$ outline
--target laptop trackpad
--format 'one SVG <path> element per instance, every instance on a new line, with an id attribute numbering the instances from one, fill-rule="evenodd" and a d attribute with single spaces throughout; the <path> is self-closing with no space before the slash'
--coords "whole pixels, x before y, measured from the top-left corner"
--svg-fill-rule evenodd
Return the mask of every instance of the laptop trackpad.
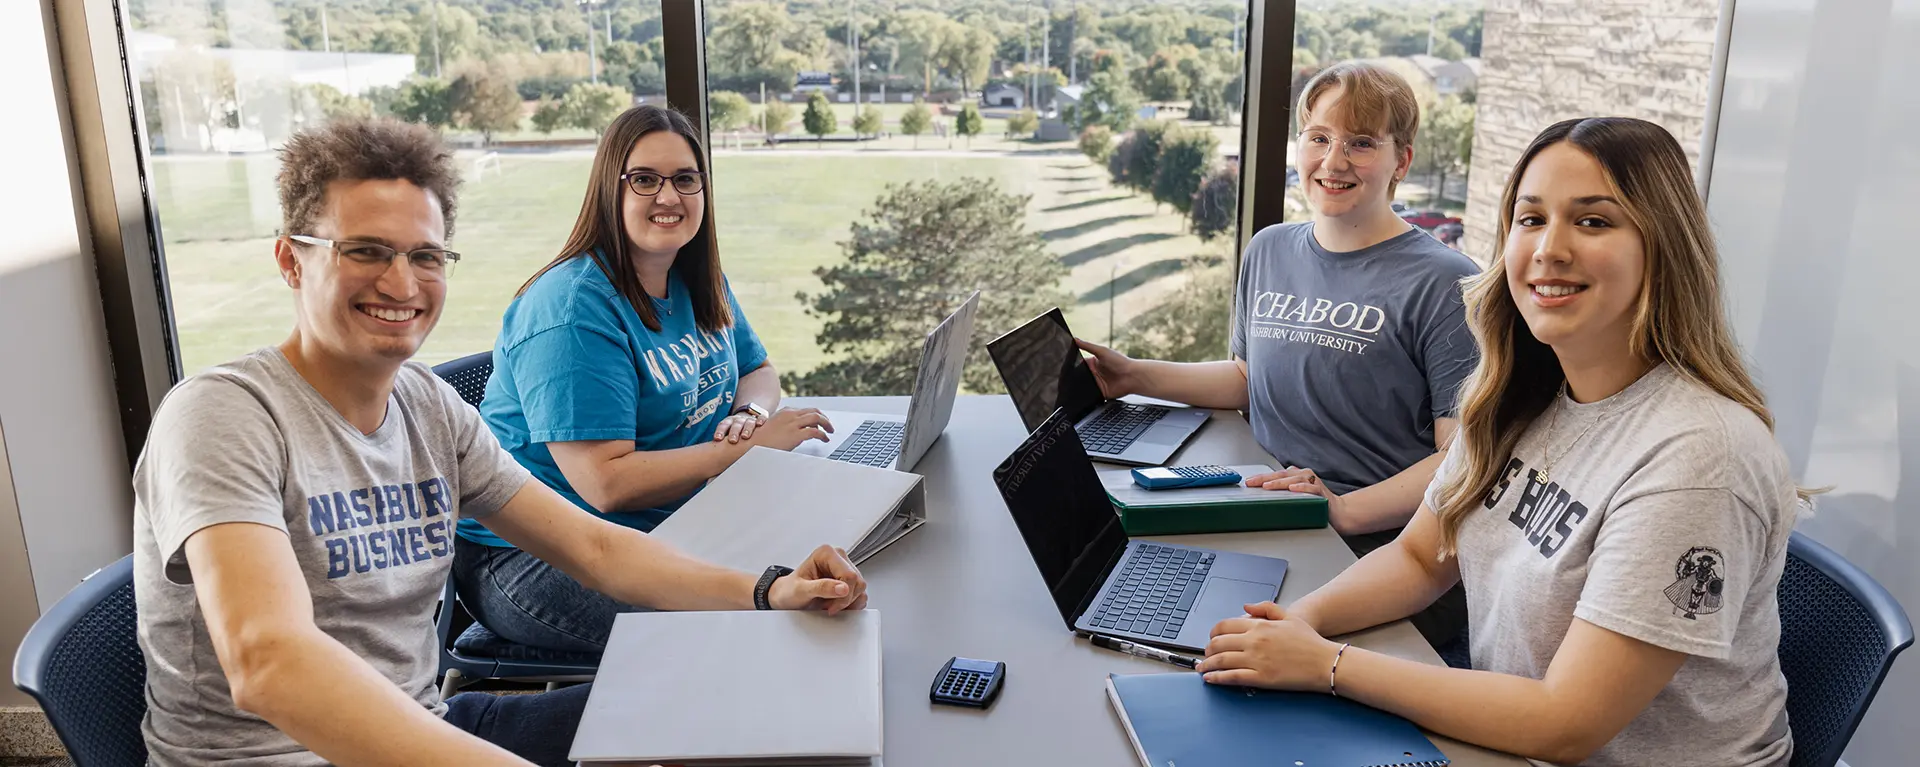
<path id="1" fill-rule="evenodd" d="M 1187 435 L 1193 433 L 1191 429 L 1173 425 L 1159 424 L 1148 428 L 1137 440 L 1135 444 L 1176 446 L 1182 443 Z"/>
<path id="2" fill-rule="evenodd" d="M 1206 581 L 1205 588 L 1189 618 L 1189 626 L 1196 620 L 1203 621 L 1208 628 L 1221 620 L 1238 617 L 1245 613 L 1245 605 L 1273 600 L 1277 592 L 1276 585 L 1223 578 L 1211 578 Z"/>

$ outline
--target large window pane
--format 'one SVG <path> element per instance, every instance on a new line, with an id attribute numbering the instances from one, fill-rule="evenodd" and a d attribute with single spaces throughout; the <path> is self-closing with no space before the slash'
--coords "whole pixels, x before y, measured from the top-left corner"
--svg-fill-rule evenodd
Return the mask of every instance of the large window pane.
<path id="1" fill-rule="evenodd" d="M 1183 359 L 1224 357 L 1235 230 L 1246 5 L 1231 2 L 1167 4 L 1025 0 L 919 3 L 706 0 L 706 63 L 718 230 L 726 271 L 791 391 L 815 394 L 906 393 L 911 387 L 920 339 L 976 286 L 986 291 L 966 388 L 997 391 L 999 382 L 979 343 L 1056 304 L 1064 308 L 1076 334 L 1138 353 Z"/>
<path id="2" fill-rule="evenodd" d="M 1483 263 L 1491 256 L 1501 192 L 1518 155 L 1537 132 L 1562 119 L 1592 116 L 1628 116 L 1654 121 L 1671 131 L 1697 165 L 1705 116 L 1719 2 L 1712 0 L 1651 4 L 1634 0 L 1489 4 L 1477 1 L 1410 3 L 1302 0 L 1296 14 L 1294 95 L 1319 70 L 1343 60 L 1370 60 L 1394 69 L 1410 82 L 1422 103 L 1422 121 L 1412 168 L 1395 201 L 1405 218 Z M 1289 194 L 1289 219 L 1309 216 L 1296 186 Z"/>
<path id="3" fill-rule="evenodd" d="M 447 0 L 402 3 L 370 0 L 147 0 L 130 4 L 126 48 L 145 121 L 143 136 L 152 159 L 147 182 L 157 210 L 182 359 L 188 373 L 283 339 L 292 323 L 290 298 L 272 263 L 271 239 L 280 222 L 275 183 L 279 165 L 273 152 L 293 131 L 344 115 L 393 115 L 443 128 L 466 175 L 453 245 L 468 255 L 454 272 L 445 316 L 419 357 L 430 363 L 491 347 L 513 292 L 541 265 L 556 255 L 577 213 L 597 131 L 632 99 L 661 99 L 664 92 L 658 2 L 567 2 Z"/>

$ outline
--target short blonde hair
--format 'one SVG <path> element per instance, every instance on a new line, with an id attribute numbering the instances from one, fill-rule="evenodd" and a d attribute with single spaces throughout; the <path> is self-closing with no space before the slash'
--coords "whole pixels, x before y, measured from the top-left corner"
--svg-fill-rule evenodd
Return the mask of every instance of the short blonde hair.
<path id="1" fill-rule="evenodd" d="M 1358 132 L 1384 135 L 1393 141 L 1396 164 L 1403 147 L 1413 147 L 1420 121 L 1420 105 L 1413 89 L 1400 75 L 1381 65 L 1363 61 L 1347 61 L 1320 71 L 1304 87 L 1296 109 L 1299 121 L 1303 127 L 1308 124 L 1309 108 L 1318 97 L 1337 86 L 1343 90 L 1338 106 L 1327 117 Z M 1398 183 L 1398 179 L 1389 183 L 1389 200 L 1395 195 Z"/>

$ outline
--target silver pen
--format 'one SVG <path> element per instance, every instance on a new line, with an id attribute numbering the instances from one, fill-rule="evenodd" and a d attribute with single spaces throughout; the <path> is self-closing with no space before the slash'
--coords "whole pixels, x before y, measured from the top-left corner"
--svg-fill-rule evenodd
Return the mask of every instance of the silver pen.
<path id="1" fill-rule="evenodd" d="M 1189 669 L 1195 669 L 1200 660 L 1196 657 L 1180 654 L 1133 642 L 1096 634 L 1089 634 L 1089 639 L 1095 646 L 1139 657 L 1163 662 Z"/>

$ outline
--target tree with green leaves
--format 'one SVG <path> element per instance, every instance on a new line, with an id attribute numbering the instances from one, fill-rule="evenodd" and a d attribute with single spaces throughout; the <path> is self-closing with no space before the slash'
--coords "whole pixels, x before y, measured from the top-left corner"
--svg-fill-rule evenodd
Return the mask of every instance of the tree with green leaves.
<path id="1" fill-rule="evenodd" d="M 628 91 L 618 86 L 587 82 L 574 85 L 562 100 L 562 107 L 567 116 L 567 124 L 573 127 L 591 130 L 597 134 L 603 132 L 613 119 L 632 105 L 632 99 Z"/>
<path id="2" fill-rule="evenodd" d="M 1112 131 L 1104 125 L 1094 125 L 1086 128 L 1081 132 L 1078 141 L 1079 147 L 1085 156 L 1096 163 L 1104 163 L 1112 149 Z"/>
<path id="3" fill-rule="evenodd" d="M 1452 95 L 1439 98 L 1430 108 L 1423 110 L 1423 121 L 1416 140 L 1417 147 L 1416 156 L 1425 158 L 1430 181 L 1430 204 L 1437 205 L 1444 201 L 1445 188 L 1450 176 L 1465 170 L 1470 163 L 1475 121 L 1475 108 Z"/>
<path id="4" fill-rule="evenodd" d="M 759 124 L 762 130 L 770 139 L 785 132 L 793 119 L 793 110 L 790 105 L 775 98 L 770 97 L 762 107 Z"/>
<path id="5" fill-rule="evenodd" d="M 441 78 L 415 77 L 402 84 L 392 106 L 393 114 L 400 119 L 443 129 L 451 127 L 454 122 L 454 107 L 449 83 Z"/>
<path id="6" fill-rule="evenodd" d="M 1020 111 L 1007 121 L 1007 130 L 1010 136 L 1021 137 L 1029 137 L 1039 129 L 1039 117 L 1033 109 L 1029 108 Z"/>
<path id="7" fill-rule="evenodd" d="M 550 98 L 542 98 L 538 103 L 531 117 L 531 123 L 535 130 L 543 134 L 548 134 L 567 126 L 569 117 L 561 102 Z"/>
<path id="8" fill-rule="evenodd" d="M 901 132 L 914 138 L 914 148 L 917 149 L 918 136 L 927 132 L 931 125 L 932 116 L 924 100 L 916 98 L 910 108 L 903 113 L 901 120 Z"/>
<path id="9" fill-rule="evenodd" d="M 1124 327 L 1122 351 L 1136 358 L 1194 362 L 1223 359 L 1228 353 L 1228 337 L 1232 323 L 1234 274 L 1218 257 L 1197 256 L 1189 259 L 1185 271 L 1191 276 L 1186 284 L 1153 308 L 1136 317 Z"/>
<path id="10" fill-rule="evenodd" d="M 804 29 L 797 27 L 784 5 L 759 2 L 732 4 L 716 15 L 710 39 L 713 80 L 721 86 L 750 90 L 764 86 L 770 91 L 789 91 L 794 87 L 798 72 L 808 67 L 807 56 L 792 49 L 790 43 L 798 42 Z"/>
<path id="11" fill-rule="evenodd" d="M 1238 213 L 1237 198 L 1240 182 L 1237 164 L 1227 163 L 1207 176 L 1193 196 L 1189 216 L 1189 229 L 1203 241 L 1211 241 L 1217 237 L 1234 231 Z"/>
<path id="12" fill-rule="evenodd" d="M 740 130 L 753 120 L 751 102 L 743 95 L 734 91 L 717 90 L 709 93 L 709 121 L 715 130 L 724 131 Z"/>
<path id="13" fill-rule="evenodd" d="M 838 130 L 837 118 L 830 102 L 824 92 L 815 90 L 810 96 L 802 116 L 803 126 L 806 132 L 816 137 L 817 144 L 823 142 L 823 137 Z"/>
<path id="14" fill-rule="evenodd" d="M 1089 79 L 1076 114 L 1079 128 L 1097 124 L 1105 125 L 1117 133 L 1128 130 L 1136 120 L 1141 104 L 1139 96 L 1132 88 L 1123 72 L 1116 70 L 1095 72 Z"/>
<path id="15" fill-rule="evenodd" d="M 468 57 L 479 48 L 482 38 L 478 19 L 466 8 L 440 3 L 423 3 L 411 19 L 416 46 L 414 50 L 404 52 L 416 54 L 418 73 L 439 76 L 453 63 Z"/>
<path id="16" fill-rule="evenodd" d="M 1112 184 L 1120 188 L 1133 188 L 1129 178 L 1130 170 L 1137 164 L 1134 157 L 1140 150 L 1140 143 L 1137 132 L 1129 132 L 1107 153 L 1106 163 Z"/>
<path id="17" fill-rule="evenodd" d="M 861 135 L 876 136 L 881 133 L 884 128 L 884 118 L 879 108 L 874 106 L 867 106 L 859 109 L 852 125 L 857 136 Z"/>
<path id="18" fill-rule="evenodd" d="M 915 9 L 900 12 L 889 26 L 897 30 L 900 54 L 904 65 L 922 72 L 922 97 L 930 94 L 935 69 L 942 66 L 942 52 L 947 44 L 947 37 L 955 30 L 955 25 L 941 14 L 932 11 Z"/>
<path id="19" fill-rule="evenodd" d="M 1151 192 L 1154 200 L 1170 205 L 1184 215 L 1191 211 L 1193 198 L 1203 180 L 1215 167 L 1218 157 L 1218 139 L 1211 130 L 1175 128 L 1167 132 L 1162 143 L 1152 181 Z"/>
<path id="20" fill-rule="evenodd" d="M 1192 82 L 1184 64 L 1199 57 L 1198 51 L 1192 45 L 1177 45 L 1156 51 L 1145 66 L 1133 73 L 1135 80 L 1134 85 L 1147 99 L 1157 101 L 1175 101 L 1187 98 Z"/>
<path id="21" fill-rule="evenodd" d="M 981 26 L 959 24 L 951 21 L 955 28 L 947 33 L 941 55 L 942 64 L 959 80 L 962 93 L 971 94 L 975 86 L 983 82 L 988 74 L 998 40 L 992 32 Z"/>
<path id="22" fill-rule="evenodd" d="M 851 238 L 841 244 L 846 254 L 845 263 L 813 270 L 826 288 L 818 294 L 799 296 L 809 315 L 824 321 L 816 341 L 833 359 L 807 373 L 782 375 L 783 388 L 798 395 L 901 394 L 912 391 L 927 328 L 933 327 L 976 289 L 982 291 L 974 327 L 974 339 L 987 340 L 1068 299 L 1057 286 L 1067 272 L 1037 233 L 1025 229 L 1028 196 L 1008 194 L 992 179 L 964 178 L 951 181 L 920 181 L 888 186 L 862 218 L 851 225 Z M 962 379 L 968 391 L 1001 392 L 999 376 L 985 352 L 985 344 L 968 339 L 969 353 Z"/>
<path id="23" fill-rule="evenodd" d="M 1144 123 L 1131 134 L 1137 143 L 1128 157 L 1124 183 L 1129 188 L 1141 193 L 1152 195 L 1162 148 L 1169 132 L 1174 126 L 1170 121 L 1155 120 Z"/>
<path id="24" fill-rule="evenodd" d="M 372 102 L 358 96 L 348 95 L 329 85 L 322 83 L 315 83 L 307 86 L 305 92 L 313 101 L 313 106 L 325 120 L 362 119 L 371 117 L 374 113 Z M 160 114 L 159 110 L 149 110 L 151 115 L 156 116 Z"/>
<path id="25" fill-rule="evenodd" d="M 452 101 L 455 125 L 464 129 L 480 131 L 483 145 L 491 145 L 494 133 L 517 131 L 522 117 L 522 102 L 514 85 L 501 76 L 482 71 L 464 74 L 454 80 L 450 87 L 449 95 Z"/>
<path id="26" fill-rule="evenodd" d="M 970 149 L 972 137 L 980 134 L 984 129 L 984 118 L 977 106 L 971 102 L 964 104 L 956 120 L 955 127 L 956 132 L 966 137 L 968 149 Z"/>
<path id="27" fill-rule="evenodd" d="M 605 82 L 627 88 L 634 93 L 659 93 L 664 91 L 664 72 L 658 58 L 654 56 L 650 48 L 629 40 L 616 40 L 598 51 Z"/>

